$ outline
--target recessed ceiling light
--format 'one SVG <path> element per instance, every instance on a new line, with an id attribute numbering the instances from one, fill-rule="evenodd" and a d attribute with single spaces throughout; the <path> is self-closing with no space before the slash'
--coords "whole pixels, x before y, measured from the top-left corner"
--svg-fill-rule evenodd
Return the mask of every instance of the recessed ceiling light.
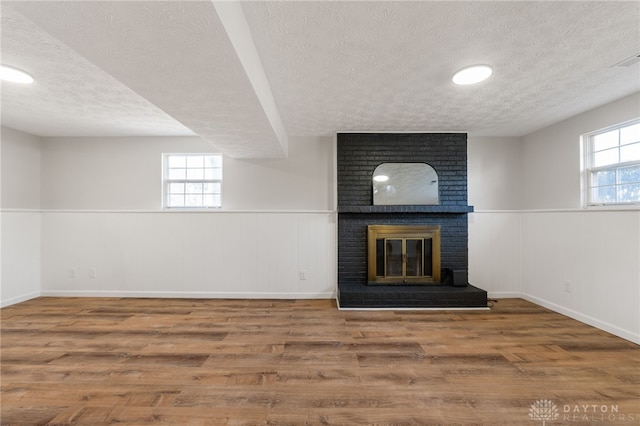
<path id="1" fill-rule="evenodd" d="M 468 85 L 477 83 L 482 81 L 490 77 L 492 73 L 492 68 L 487 65 L 475 65 L 468 67 L 464 68 L 455 73 L 452 79 L 453 83 L 460 85 Z"/>
<path id="2" fill-rule="evenodd" d="M 34 78 L 32 76 L 25 72 L 16 68 L 4 65 L 0 65 L 0 80 L 24 84 L 29 84 L 34 82 Z"/>

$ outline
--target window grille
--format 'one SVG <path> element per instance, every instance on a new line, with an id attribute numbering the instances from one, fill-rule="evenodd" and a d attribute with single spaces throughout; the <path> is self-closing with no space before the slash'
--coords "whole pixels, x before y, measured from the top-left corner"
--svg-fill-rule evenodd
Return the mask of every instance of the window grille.
<path id="1" fill-rule="evenodd" d="M 222 156 L 218 154 L 163 154 L 163 207 L 168 209 L 221 208 L 222 172 Z"/>
<path id="2" fill-rule="evenodd" d="M 584 135 L 582 138 L 585 155 L 584 162 L 584 170 L 586 197 L 586 204 L 592 206 L 596 205 L 627 204 L 640 203 L 640 119 Z"/>

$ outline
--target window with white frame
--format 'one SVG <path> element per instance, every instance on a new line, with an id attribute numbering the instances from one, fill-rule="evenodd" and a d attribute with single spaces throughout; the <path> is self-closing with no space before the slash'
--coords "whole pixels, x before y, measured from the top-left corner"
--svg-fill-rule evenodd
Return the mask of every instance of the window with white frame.
<path id="1" fill-rule="evenodd" d="M 585 200 L 587 205 L 629 204 L 640 203 L 640 119 L 636 120 L 591 133 L 582 136 L 584 155 Z"/>
<path id="2" fill-rule="evenodd" d="M 222 171 L 222 155 L 218 154 L 163 154 L 163 207 L 170 209 L 217 208 L 221 207 Z"/>

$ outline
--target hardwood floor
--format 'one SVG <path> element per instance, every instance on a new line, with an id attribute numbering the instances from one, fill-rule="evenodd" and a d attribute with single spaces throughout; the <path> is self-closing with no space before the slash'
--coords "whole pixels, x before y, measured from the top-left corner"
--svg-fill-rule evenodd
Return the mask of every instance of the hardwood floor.
<path id="1" fill-rule="evenodd" d="M 511 425 L 601 424 L 640 424 L 640 346 L 634 344 L 522 300 L 508 299 L 497 301 L 491 311 L 339 311 L 331 300 L 198 300 L 176 299 L 40 298 L 1 309 L 1 425 L 71 424 L 98 425 L 117 423 L 135 425 L 153 424 L 210 425 L 263 424 L 289 425 L 318 424 L 456 424 Z M 552 411 L 542 411 L 545 399 Z"/>

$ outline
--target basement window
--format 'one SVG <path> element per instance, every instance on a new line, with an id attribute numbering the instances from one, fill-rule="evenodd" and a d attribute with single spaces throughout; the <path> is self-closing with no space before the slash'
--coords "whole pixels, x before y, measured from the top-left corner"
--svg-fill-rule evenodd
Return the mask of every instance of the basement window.
<path id="1" fill-rule="evenodd" d="M 218 154 L 163 154 L 163 209 L 188 209 L 221 208 L 222 170 L 222 155 Z"/>
<path id="2" fill-rule="evenodd" d="M 635 204 L 640 203 L 640 118 L 632 121 L 587 134 L 582 135 L 582 145 L 584 156 L 584 177 L 583 186 L 585 190 L 584 197 L 586 206 Z"/>

